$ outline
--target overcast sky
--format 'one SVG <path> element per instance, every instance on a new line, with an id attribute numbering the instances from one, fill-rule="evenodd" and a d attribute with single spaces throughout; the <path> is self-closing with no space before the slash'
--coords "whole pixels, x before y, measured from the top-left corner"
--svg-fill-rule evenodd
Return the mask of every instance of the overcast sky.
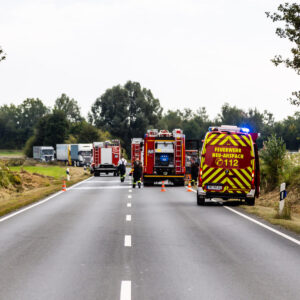
<path id="1" fill-rule="evenodd" d="M 287 41 L 279 39 L 274 33 L 276 25 L 266 18 L 265 11 L 274 11 L 282 1 L 272 0 L 94 0 L 0 0 L 0 44 L 7 54 L 7 60 L 0 63 L 0 105 L 11 103 L 19 104 L 26 98 L 39 97 L 50 107 L 61 93 L 65 93 L 79 102 L 85 116 L 92 104 L 106 89 L 118 84 L 124 84 L 127 80 L 138 81 L 144 87 L 151 89 L 155 97 L 159 98 L 164 110 L 188 107 L 195 109 L 205 105 L 211 118 L 215 117 L 225 101 L 244 109 L 257 107 L 261 112 L 266 109 L 272 112 L 278 121 L 297 111 L 287 100 L 293 90 L 299 90 L 300 77 L 293 71 L 282 67 L 275 67 L 269 60 L 276 54 L 289 54 L 291 44 Z"/>

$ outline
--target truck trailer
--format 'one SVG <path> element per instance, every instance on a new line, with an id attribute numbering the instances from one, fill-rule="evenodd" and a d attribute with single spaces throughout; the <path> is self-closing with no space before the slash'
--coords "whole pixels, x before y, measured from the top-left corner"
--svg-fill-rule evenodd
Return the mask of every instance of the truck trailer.
<path id="1" fill-rule="evenodd" d="M 34 146 L 33 149 L 33 158 L 40 161 L 45 162 L 54 161 L 54 148 L 51 146 Z"/>
<path id="2" fill-rule="evenodd" d="M 72 165 L 71 152 L 71 145 L 69 144 L 57 144 L 56 147 L 56 155 L 57 161 L 60 161 L 65 163 L 69 165 Z"/>
<path id="3" fill-rule="evenodd" d="M 97 142 L 93 142 L 93 155 L 92 162 L 90 168 L 91 174 L 94 174 L 94 176 L 100 176 L 101 173 L 107 173 L 105 174 L 113 173 L 114 177 L 118 175 L 118 163 L 121 157 L 121 146 L 119 140 L 111 140 L 113 141 Z"/>
<path id="4" fill-rule="evenodd" d="M 185 136 L 181 129 L 176 129 L 171 132 L 164 130 L 151 129 L 147 131 L 144 140 L 143 178 L 144 186 L 152 185 L 156 182 L 166 180 L 173 182 L 175 185 L 182 186 L 184 185 L 185 169 Z"/>
<path id="5" fill-rule="evenodd" d="M 72 164 L 75 166 L 90 166 L 92 156 L 93 144 L 72 144 L 71 147 L 71 156 Z"/>

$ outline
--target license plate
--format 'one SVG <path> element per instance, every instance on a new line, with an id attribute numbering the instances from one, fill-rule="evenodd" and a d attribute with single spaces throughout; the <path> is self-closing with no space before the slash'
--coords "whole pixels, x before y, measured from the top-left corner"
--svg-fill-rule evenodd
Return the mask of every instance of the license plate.
<path id="1" fill-rule="evenodd" d="M 219 191 L 222 190 L 222 186 L 218 185 L 207 185 L 207 190 L 215 190 Z"/>

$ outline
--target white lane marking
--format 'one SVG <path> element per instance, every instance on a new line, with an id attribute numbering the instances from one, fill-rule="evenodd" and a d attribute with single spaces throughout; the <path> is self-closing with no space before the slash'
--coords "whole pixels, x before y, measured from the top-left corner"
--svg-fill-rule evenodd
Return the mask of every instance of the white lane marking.
<path id="1" fill-rule="evenodd" d="M 106 189 L 124 189 L 129 187 L 127 186 L 102 186 L 94 187 L 96 186 L 92 186 L 90 187 L 81 187 L 75 188 L 73 189 L 80 190 L 91 190 Z"/>
<path id="2" fill-rule="evenodd" d="M 131 215 L 126 215 L 126 221 L 131 221 L 132 220 Z"/>
<path id="3" fill-rule="evenodd" d="M 130 195 L 128 195 L 128 199 L 131 199 L 133 197 Z"/>
<path id="4" fill-rule="evenodd" d="M 123 281 L 122 280 L 121 285 L 120 300 L 131 300 L 131 281 Z"/>
<path id="5" fill-rule="evenodd" d="M 127 203 L 127 207 L 131 207 L 131 203 Z"/>
<path id="6" fill-rule="evenodd" d="M 226 209 L 231 211 L 236 214 L 237 214 L 242 217 L 262 227 L 279 235 L 293 242 L 298 245 L 300 245 L 300 241 L 296 239 L 273 228 L 258 221 L 248 216 L 233 209 L 227 206 L 222 206 Z"/>
<path id="7" fill-rule="evenodd" d="M 292 237 L 277 230 L 271 227 L 256 220 L 234 209 L 223 205 L 224 208 L 246 219 L 268 230 L 290 241 L 298 245 L 300 245 L 300 241 Z M 214 202 L 219 203 L 217 200 L 211 200 Z M 196 191 L 194 190 L 192 191 L 196 193 Z"/>
<path id="8" fill-rule="evenodd" d="M 124 240 L 124 246 L 127 247 L 131 247 L 131 235 L 125 235 Z"/>
<path id="9" fill-rule="evenodd" d="M 130 194 L 132 191 L 130 188 L 129 190 Z"/>
<path id="10" fill-rule="evenodd" d="M 4 217 L 0 218 L 0 222 L 2 222 L 11 218 L 28 210 L 35 207 L 40 205 L 63 193 L 65 193 L 62 191 L 60 191 L 56 193 L 43 200 L 40 200 L 40 201 L 26 207 L 8 215 Z M 75 189 L 73 188 L 87 181 L 92 179 L 94 177 L 90 177 L 90 178 L 84 180 L 74 185 L 67 189 L 68 190 Z"/>

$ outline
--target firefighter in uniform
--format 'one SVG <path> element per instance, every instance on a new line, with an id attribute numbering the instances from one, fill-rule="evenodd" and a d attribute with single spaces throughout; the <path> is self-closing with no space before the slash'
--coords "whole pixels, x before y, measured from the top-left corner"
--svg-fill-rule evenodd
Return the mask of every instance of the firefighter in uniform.
<path id="1" fill-rule="evenodd" d="M 142 163 L 138 160 L 137 159 L 134 163 L 133 170 L 133 188 L 137 187 L 136 186 L 136 182 L 137 183 L 139 188 L 141 188 L 141 184 L 142 170 Z"/>
<path id="2" fill-rule="evenodd" d="M 191 184 L 193 187 L 196 183 L 197 186 L 197 182 L 199 171 L 199 164 L 196 160 L 196 163 L 193 159 L 191 166 L 191 177 L 192 179 Z"/>
<path id="3" fill-rule="evenodd" d="M 120 174 L 120 178 L 121 182 L 124 182 L 125 180 L 126 170 L 126 166 L 127 162 L 125 158 L 123 157 L 122 156 L 118 163 L 118 170 Z"/>

